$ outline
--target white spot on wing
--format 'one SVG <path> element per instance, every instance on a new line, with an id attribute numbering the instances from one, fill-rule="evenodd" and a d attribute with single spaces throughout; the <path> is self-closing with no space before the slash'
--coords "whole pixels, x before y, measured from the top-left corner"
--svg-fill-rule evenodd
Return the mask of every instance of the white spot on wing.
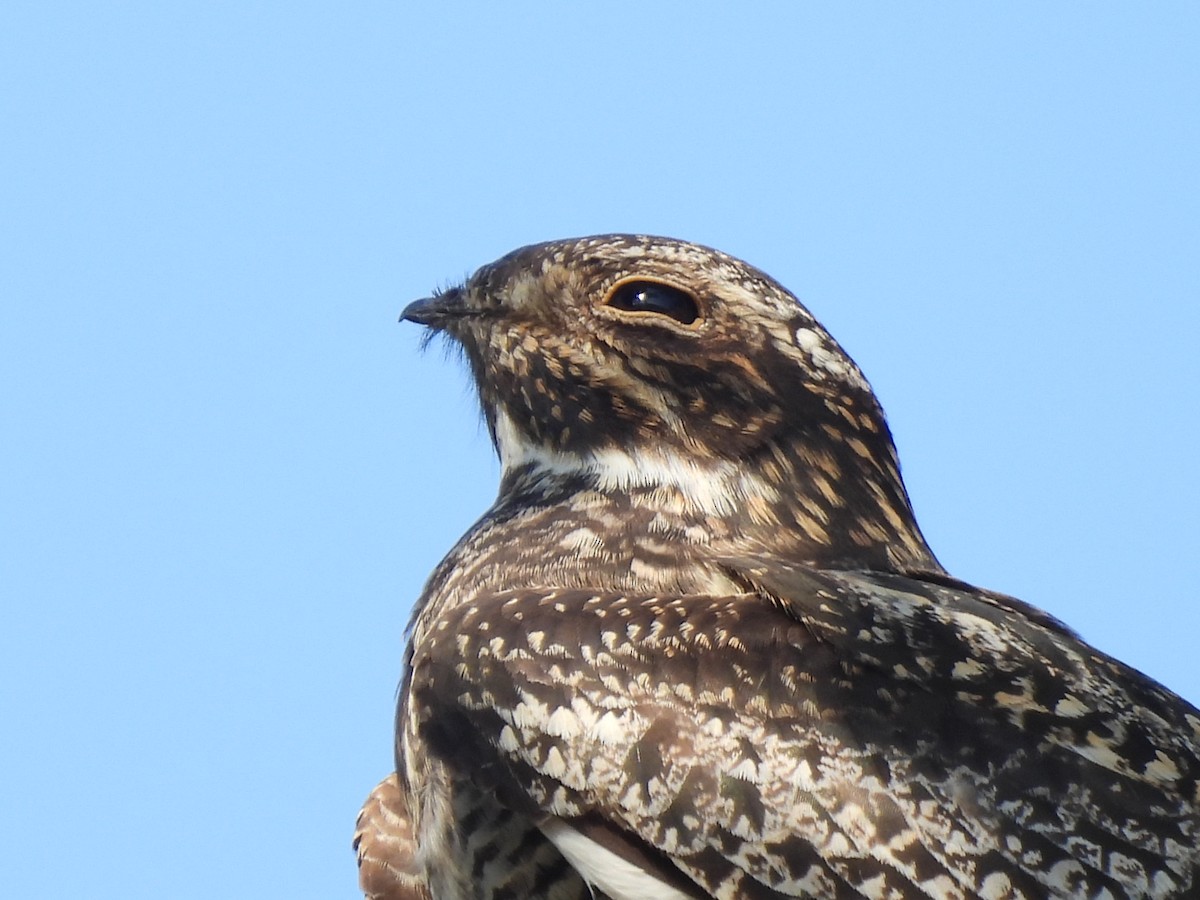
<path id="1" fill-rule="evenodd" d="M 557 779 L 561 778 L 566 771 L 566 763 L 561 753 L 557 747 L 551 747 L 547 755 L 542 768 L 545 773 L 551 777 Z"/>
<path id="2" fill-rule="evenodd" d="M 688 900 L 686 895 L 651 874 L 591 840 L 560 819 L 551 818 L 538 827 L 589 885 L 598 887 L 613 900 Z"/>
<path id="3" fill-rule="evenodd" d="M 564 707 L 558 707 L 550 716 L 546 723 L 545 729 L 548 734 L 568 739 L 576 737 L 580 732 L 580 723 L 578 718 L 571 709 Z"/>
<path id="4" fill-rule="evenodd" d="M 515 732 L 511 726 L 505 725 L 502 729 L 499 738 L 499 748 L 507 752 L 512 752 L 517 750 L 520 745 Z"/>

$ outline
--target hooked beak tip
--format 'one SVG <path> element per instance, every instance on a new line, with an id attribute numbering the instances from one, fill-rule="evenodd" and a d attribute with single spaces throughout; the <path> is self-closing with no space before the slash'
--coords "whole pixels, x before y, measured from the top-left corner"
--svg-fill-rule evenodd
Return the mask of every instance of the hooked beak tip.
<path id="1" fill-rule="evenodd" d="M 459 288 L 453 288 L 413 302 L 404 308 L 400 316 L 400 321 L 409 321 L 438 330 L 446 328 L 455 320 L 473 315 L 476 311 L 467 305 L 464 291 Z"/>
<path id="2" fill-rule="evenodd" d="M 431 325 L 439 316 L 438 302 L 440 298 L 435 296 L 417 300 L 407 305 L 403 310 L 398 321 L 410 321 L 422 325 Z"/>

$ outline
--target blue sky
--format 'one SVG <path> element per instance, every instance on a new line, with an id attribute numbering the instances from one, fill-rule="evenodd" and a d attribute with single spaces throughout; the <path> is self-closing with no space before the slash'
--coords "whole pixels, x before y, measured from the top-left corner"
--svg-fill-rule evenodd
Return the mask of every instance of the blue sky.
<path id="1" fill-rule="evenodd" d="M 1200 13 L 1194 4 L 724 4 L 255 4 L 251 3 L 8 4 L 0 32 L 0 301 L 0 473 L 0 772 L 0 896 L 355 897 L 350 835 L 359 800 L 391 764 L 391 717 L 409 608 L 429 570 L 493 497 L 497 470 L 459 363 L 418 349 L 419 328 L 395 323 L 403 304 L 526 242 L 587 233 L 640 230 L 702 241 L 748 259 L 796 291 L 862 365 L 888 410 L 917 512 L 930 543 L 953 574 L 1043 606 L 1107 650 L 1199 702 L 1197 569 L 1200 417 Z"/>

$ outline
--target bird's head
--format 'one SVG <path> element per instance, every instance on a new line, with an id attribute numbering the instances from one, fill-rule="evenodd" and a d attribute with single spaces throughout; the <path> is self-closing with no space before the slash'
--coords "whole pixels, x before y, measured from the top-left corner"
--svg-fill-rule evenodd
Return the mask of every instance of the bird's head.
<path id="1" fill-rule="evenodd" d="M 929 555 L 912 516 L 884 415 L 861 371 L 810 313 L 780 284 L 750 265 L 712 249 L 673 239 L 635 235 L 605 235 L 531 245 L 479 269 L 466 283 L 407 306 L 402 316 L 456 340 L 470 361 L 483 411 L 504 472 L 501 490 L 556 478 L 581 479 L 594 489 L 642 492 L 686 513 L 740 518 L 745 528 L 798 529 L 828 550 L 829 560 L 861 561 L 862 552 Z"/>

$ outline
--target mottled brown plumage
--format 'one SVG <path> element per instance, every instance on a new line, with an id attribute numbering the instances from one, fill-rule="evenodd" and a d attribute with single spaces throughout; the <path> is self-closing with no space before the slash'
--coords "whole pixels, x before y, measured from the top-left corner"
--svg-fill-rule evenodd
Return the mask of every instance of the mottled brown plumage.
<path id="1" fill-rule="evenodd" d="M 669 239 L 614 235 L 528 246 L 480 270 L 464 285 L 408 307 L 404 315 L 462 345 L 503 467 L 498 499 L 436 569 L 416 607 L 397 723 L 397 773 L 371 794 L 356 833 L 364 891 L 376 898 L 988 898 L 1200 896 L 1200 712 L 1156 683 L 1088 646 L 1053 618 L 1018 601 L 960 583 L 939 567 L 914 521 L 882 410 L 857 367 L 790 293 L 760 271 L 716 251 Z"/>
<path id="2" fill-rule="evenodd" d="M 359 815 L 353 842 L 358 864 L 360 885 L 367 900 L 430 900 L 424 873 L 416 861 L 416 836 L 407 794 L 401 787 L 397 775 L 393 773 L 378 784 L 368 797 Z"/>

